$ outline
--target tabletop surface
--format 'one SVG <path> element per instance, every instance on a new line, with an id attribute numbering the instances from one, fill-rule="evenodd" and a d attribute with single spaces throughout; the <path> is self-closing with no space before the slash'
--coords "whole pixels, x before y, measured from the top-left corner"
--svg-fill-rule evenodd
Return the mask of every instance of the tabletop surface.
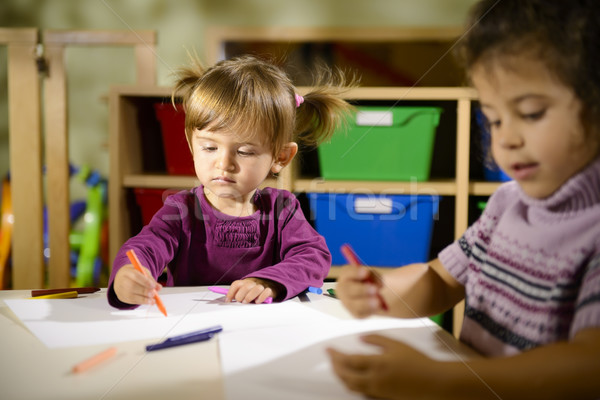
<path id="1" fill-rule="evenodd" d="M 355 329 L 355 322 L 338 300 L 330 296 L 307 293 L 289 300 L 296 311 L 301 311 L 300 306 L 336 318 L 330 322 L 281 326 L 260 334 L 260 327 L 248 330 L 248 338 L 255 337 L 254 342 L 242 348 L 237 334 L 218 336 L 208 341 L 146 353 L 145 345 L 157 343 L 157 338 L 133 340 L 116 343 L 49 347 L 30 329 L 32 321 L 20 319 L 7 304 L 11 304 L 11 300 L 26 299 L 32 295 L 30 290 L 10 291 L 0 291 L 0 330 L 2 337 L 0 344 L 0 398 L 7 399 L 176 399 L 209 399 L 264 398 L 263 394 L 284 393 L 286 399 L 302 398 L 302 379 L 319 379 L 342 393 L 341 384 L 334 379 L 330 370 L 324 375 L 318 370 L 327 367 L 323 346 L 336 342 L 336 329 Z M 469 348 L 459 343 L 448 333 L 427 320 L 418 320 L 420 326 L 413 321 L 410 328 L 396 329 L 397 334 L 406 336 L 408 342 L 433 356 L 461 358 L 477 356 Z M 281 376 L 282 367 L 287 370 L 297 368 L 298 381 L 276 389 L 280 392 L 266 390 L 255 377 L 259 374 L 262 382 L 269 381 L 269 374 Z M 71 371 L 73 366 L 111 346 L 118 348 L 113 358 L 85 372 L 76 374 Z M 161 295 L 208 292 L 204 287 L 163 288 Z M 88 328 L 97 322 L 83 310 L 79 316 L 71 315 L 73 320 L 88 324 Z M 62 321 L 44 321 L 61 335 Z M 92 299 L 106 299 L 106 288 L 88 296 Z M 266 359 L 259 369 L 253 366 L 250 356 Z M 311 378 L 311 361 L 318 358 L 321 363 Z M 43 307 L 41 300 L 30 300 L 33 307 Z M 354 394 L 348 393 L 334 398 L 356 398 Z M 287 380 L 294 381 L 293 371 L 288 371 Z M 236 326 L 244 326 L 247 322 L 241 317 Z M 240 390 L 240 385 L 251 389 L 251 393 Z M 312 393 L 311 399 L 319 398 L 322 393 Z M 106 302 L 107 314 L 113 310 Z M 324 289 L 334 286 L 330 283 L 326 283 Z M 299 338 L 307 339 L 305 346 Z M 237 308 L 243 311 L 244 304 Z M 293 335 L 303 332 L 304 336 Z M 52 301 L 69 301 L 73 299 Z"/>

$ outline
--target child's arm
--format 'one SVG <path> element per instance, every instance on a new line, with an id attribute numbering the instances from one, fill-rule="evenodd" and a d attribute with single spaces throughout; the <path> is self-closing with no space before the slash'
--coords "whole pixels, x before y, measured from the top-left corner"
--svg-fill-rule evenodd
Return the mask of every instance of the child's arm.
<path id="1" fill-rule="evenodd" d="M 155 281 L 161 274 L 177 252 L 179 247 L 181 234 L 185 221 L 185 216 L 189 214 L 188 210 L 193 206 L 194 197 L 192 193 L 183 191 L 167 198 L 163 206 L 157 212 L 148 225 L 144 226 L 138 234 L 128 240 L 119 250 L 115 258 L 108 284 L 108 302 L 114 307 L 122 309 L 133 308 L 140 304 L 154 304 L 153 296 L 148 293 L 158 291 L 162 286 Z M 126 254 L 127 250 L 134 250 L 142 265 L 149 273 L 149 277 L 145 278 L 131 264 Z M 150 302 L 146 301 L 148 297 L 152 297 Z"/>
<path id="2" fill-rule="evenodd" d="M 127 264 L 120 268 L 116 274 L 113 283 L 114 291 L 120 302 L 135 305 L 147 304 L 151 305 L 155 304 L 154 296 L 161 290 L 162 286 L 152 278 L 152 274 L 148 269 L 144 267 L 147 271 L 147 276 L 136 270 L 133 265 Z"/>
<path id="3" fill-rule="evenodd" d="M 431 359 L 403 343 L 378 335 L 369 335 L 363 339 L 367 342 L 381 347 L 382 353 L 378 355 L 348 355 L 329 349 L 334 371 L 350 389 L 373 397 L 390 399 L 411 398 L 476 399 L 507 399 L 596 399 L 600 397 L 600 328 L 589 328 L 580 332 L 569 342 L 560 342 L 538 348 L 510 357 L 475 359 L 471 361 L 440 362 Z"/>
<path id="4" fill-rule="evenodd" d="M 265 209 L 270 209 L 274 215 L 269 215 L 268 221 L 272 225 L 269 229 L 269 234 L 265 239 L 264 253 L 270 255 L 271 260 L 276 261 L 271 265 L 260 268 L 244 276 L 243 279 L 253 278 L 279 285 L 275 289 L 277 293 L 273 300 L 282 301 L 291 298 L 306 290 L 310 286 L 321 287 L 328 273 L 331 265 L 331 255 L 323 237 L 314 230 L 304 216 L 299 201 L 289 192 L 272 190 L 271 192 L 264 191 L 262 197 L 266 203 Z"/>
<path id="5" fill-rule="evenodd" d="M 464 298 L 464 287 L 449 274 L 437 258 L 426 264 L 413 264 L 395 269 L 375 279 L 376 283 L 371 283 L 364 281 L 372 274 L 368 267 L 347 266 L 343 268 L 337 282 L 336 295 L 354 316 L 362 318 L 378 313 L 383 314 L 380 302 L 376 295 L 379 290 L 387 304 L 389 309 L 385 314 L 405 318 L 413 318 L 434 315 L 449 309 Z"/>

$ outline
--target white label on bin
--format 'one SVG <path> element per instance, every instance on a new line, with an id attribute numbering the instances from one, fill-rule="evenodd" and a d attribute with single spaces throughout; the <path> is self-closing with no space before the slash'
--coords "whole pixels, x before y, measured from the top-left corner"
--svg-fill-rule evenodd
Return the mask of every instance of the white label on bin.
<path id="1" fill-rule="evenodd" d="M 393 120 L 393 115 L 392 111 L 358 111 L 356 117 L 356 124 L 359 126 L 392 126 Z"/>
<path id="2" fill-rule="evenodd" d="M 393 203 L 392 199 L 383 197 L 379 198 L 374 198 L 363 197 L 359 198 L 354 198 L 354 203 L 355 213 L 376 214 L 391 214 L 393 210 Z"/>

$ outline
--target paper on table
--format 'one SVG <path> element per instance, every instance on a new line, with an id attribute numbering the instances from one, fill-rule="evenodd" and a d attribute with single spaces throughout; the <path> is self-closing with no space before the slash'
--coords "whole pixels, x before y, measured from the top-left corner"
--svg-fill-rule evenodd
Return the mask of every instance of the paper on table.
<path id="1" fill-rule="evenodd" d="M 158 339 L 185 333 L 221 324 L 225 332 L 230 331 L 274 327 L 281 325 L 324 322 L 335 318 L 326 314 L 293 302 L 263 305 L 232 303 L 224 303 L 222 295 L 203 291 L 194 293 L 160 294 L 168 313 L 168 317 L 164 317 L 155 306 L 142 306 L 134 310 L 117 310 L 109 306 L 105 295 L 65 300 L 18 300 L 13 299 L 5 300 L 6 304 L 34 335 L 48 347 L 53 348 L 96 345 L 146 339 Z"/>
<path id="2" fill-rule="evenodd" d="M 331 321 L 320 324 L 280 327 L 258 331 L 224 333 L 219 338 L 221 361 L 227 399 L 245 399 L 284 398 L 288 400 L 303 400 L 308 398 L 312 400 L 359 399 L 365 398 L 348 391 L 334 374 L 325 351 L 326 347 L 333 347 L 345 352 L 354 353 L 376 353 L 378 349 L 360 341 L 359 337 L 368 332 L 374 331 L 407 343 L 434 358 L 445 360 L 456 360 L 463 356 L 471 355 L 460 348 L 428 320 L 409 320 L 378 318 L 365 320 Z"/>

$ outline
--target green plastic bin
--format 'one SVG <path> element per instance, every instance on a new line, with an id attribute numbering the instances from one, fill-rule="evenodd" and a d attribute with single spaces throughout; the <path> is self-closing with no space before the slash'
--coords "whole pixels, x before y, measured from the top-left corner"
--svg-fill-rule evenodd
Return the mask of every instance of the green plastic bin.
<path id="1" fill-rule="evenodd" d="M 331 141 L 319 146 L 318 151 L 321 174 L 324 179 L 341 180 L 374 180 L 425 181 L 429 179 L 430 168 L 436 129 L 438 125 L 442 109 L 438 107 L 368 107 L 357 107 L 357 112 L 350 116 L 347 126 L 347 132 L 336 132 Z"/>

